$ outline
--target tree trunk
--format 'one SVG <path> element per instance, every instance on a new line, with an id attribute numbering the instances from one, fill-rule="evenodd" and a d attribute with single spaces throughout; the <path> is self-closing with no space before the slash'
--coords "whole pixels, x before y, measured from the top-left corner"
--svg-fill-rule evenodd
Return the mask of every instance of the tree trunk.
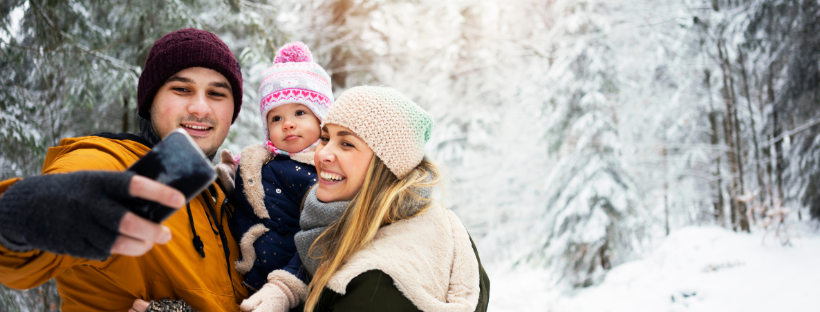
<path id="1" fill-rule="evenodd" d="M 759 201 L 761 202 L 765 201 L 766 195 L 762 169 L 760 165 L 761 161 L 759 150 L 759 143 L 757 138 L 755 122 L 751 101 L 751 97 L 749 89 L 749 84 L 742 51 L 739 46 L 739 60 L 744 89 L 749 111 L 749 116 L 751 127 L 751 131 L 753 139 L 753 144 L 755 160 L 756 173 L 759 189 L 757 193 Z M 755 221 L 755 213 L 753 210 L 751 214 L 754 223 Z"/>
<path id="2" fill-rule="evenodd" d="M 331 81 L 334 87 L 343 89 L 347 86 L 346 82 L 348 74 L 346 67 L 348 59 L 348 54 L 342 44 L 332 48 L 330 65 L 331 71 Z M 332 15 L 333 13 L 332 24 L 335 29 L 342 29 L 346 22 L 348 15 L 354 4 L 352 0 L 338 0 L 331 4 Z M 347 30 L 343 30 L 336 35 L 340 38 L 346 35 Z"/>
<path id="3" fill-rule="evenodd" d="M 707 68 L 704 72 L 705 76 L 704 80 L 706 85 L 708 96 L 710 111 L 708 115 L 711 128 L 710 142 L 714 151 L 717 151 L 715 176 L 717 181 L 713 188 L 716 192 L 716 198 L 713 197 L 714 214 L 717 222 L 720 226 L 725 226 L 725 222 L 724 201 L 722 187 L 721 164 L 721 156 L 719 138 L 719 112 L 715 110 L 713 106 L 711 86 L 711 73 Z"/>
<path id="4" fill-rule="evenodd" d="M 740 135 L 741 133 L 737 98 L 734 86 L 734 78 L 730 75 L 729 77 L 730 85 L 733 114 L 734 133 L 736 142 L 735 147 L 736 150 L 735 155 L 737 159 L 738 173 L 737 177 L 739 182 L 740 188 L 739 192 L 734 199 L 737 203 L 739 229 L 750 233 L 746 202 L 738 200 L 737 196 L 746 196 L 744 177 L 743 158 L 742 141 Z M 728 59 L 728 55 L 726 55 L 726 66 L 730 68 L 730 64 Z"/>
<path id="5" fill-rule="evenodd" d="M 775 172 L 777 188 L 777 202 L 773 204 L 773 207 L 782 207 L 784 199 L 782 182 L 783 166 L 783 155 L 782 140 L 778 140 L 775 144 Z M 773 126 L 773 138 L 777 138 L 781 133 L 778 117 L 778 111 L 776 103 L 774 101 L 775 98 L 773 86 L 773 73 L 768 74 L 768 94 L 773 106 L 772 112 Z"/>
<path id="6" fill-rule="evenodd" d="M 667 175 L 668 171 L 667 156 L 666 139 L 665 130 L 663 137 L 664 141 L 664 146 L 662 150 L 662 156 L 664 160 L 663 180 L 664 182 L 664 202 L 665 220 L 665 224 L 666 236 L 669 236 L 670 232 L 669 217 L 668 189 L 669 188 Z"/>
<path id="7" fill-rule="evenodd" d="M 123 106 L 122 127 L 122 133 L 128 133 L 129 131 L 129 104 L 128 97 L 127 95 L 123 95 Z"/>
<path id="8" fill-rule="evenodd" d="M 725 140 L 727 147 L 726 151 L 732 180 L 731 186 L 728 190 L 730 199 L 730 213 L 732 228 L 734 231 L 738 231 L 738 206 L 736 201 L 738 189 L 739 189 L 737 175 L 738 166 L 735 152 L 734 127 L 733 123 L 734 117 L 734 109 L 731 95 L 730 82 L 729 78 L 730 72 L 724 57 L 722 40 L 718 40 L 718 51 L 722 73 L 722 80 L 723 84 L 722 93 L 726 108 L 724 122 Z"/>
<path id="9" fill-rule="evenodd" d="M 763 210 L 760 215 L 766 216 L 769 208 L 774 206 L 774 196 L 773 169 L 772 149 L 771 145 L 762 146 L 763 159 L 765 159 L 766 165 L 766 181 L 767 186 L 766 188 L 769 204 L 767 205 L 763 201 Z M 765 107 L 763 103 L 768 103 L 773 106 L 774 98 L 774 94 L 769 85 L 771 79 L 767 79 L 767 83 L 761 83 L 760 86 L 760 111 L 763 112 Z M 764 87 L 768 88 L 766 102 L 763 101 L 762 96 Z M 768 138 L 767 142 L 770 142 L 774 138 L 772 133 L 767 133 Z"/>

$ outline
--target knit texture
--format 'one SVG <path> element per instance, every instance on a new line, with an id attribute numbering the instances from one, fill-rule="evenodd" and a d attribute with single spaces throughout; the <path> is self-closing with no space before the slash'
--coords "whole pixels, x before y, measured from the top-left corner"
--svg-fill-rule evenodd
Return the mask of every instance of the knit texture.
<path id="1" fill-rule="evenodd" d="M 424 156 L 424 146 L 431 136 L 433 121 L 431 116 L 415 103 L 394 89 L 387 87 L 359 86 L 349 89 L 342 94 L 329 111 L 323 122 L 322 126 L 329 124 L 334 124 L 348 128 L 362 138 L 374 152 L 397 177 L 401 179 L 421 162 Z"/>
<path id="2" fill-rule="evenodd" d="M 260 290 L 240 304 L 240 309 L 244 311 L 265 312 L 286 312 L 295 307 L 306 298 L 307 290 L 307 284 L 306 284 L 289 273 L 282 270 L 277 270 L 270 273 L 268 277 L 268 281 Z"/>
<path id="3" fill-rule="evenodd" d="M 260 111 L 266 136 L 268 138 L 267 123 L 267 115 L 268 111 L 280 105 L 293 103 L 302 104 L 309 108 L 320 121 L 325 117 L 328 109 L 334 100 L 329 76 L 323 68 L 313 61 L 311 53 L 306 45 L 300 42 L 294 42 L 285 45 L 276 52 L 274 64 L 263 73 L 263 80 L 259 89 L 260 103 Z"/>
<path id="4" fill-rule="evenodd" d="M 109 257 L 111 249 L 119 233 L 119 223 L 130 207 L 137 203 L 129 194 L 130 181 L 134 174 L 129 172 L 83 171 L 64 174 L 56 174 L 28 177 L 16 183 L 6 191 L 0 199 L 0 235 L 10 242 L 58 254 L 66 254 L 81 258 L 103 260 Z"/>
<path id="5" fill-rule="evenodd" d="M 300 225 L 302 230 L 295 234 L 295 238 L 296 246 L 303 263 L 310 273 L 314 275 L 319 263 L 319 259 L 323 255 L 320 249 L 315 249 L 313 253 L 309 257 L 308 254 L 310 247 L 315 241 L 327 228 L 331 223 L 335 222 L 340 218 L 350 202 L 348 201 L 340 201 L 325 203 L 318 199 L 316 193 L 317 188 L 313 186 L 306 196 L 304 201 L 302 213 L 300 217 Z M 429 201 L 424 199 L 428 199 L 432 197 L 433 186 L 426 186 L 424 187 L 412 187 L 412 191 L 422 199 L 418 199 L 414 197 L 402 204 L 401 211 L 408 215 L 413 215 L 428 205 Z"/>
<path id="6" fill-rule="evenodd" d="M 188 305 L 185 301 L 181 300 L 172 300 L 167 298 L 159 301 L 151 301 L 148 307 L 144 312 L 197 312 L 193 308 Z"/>
<path id="7" fill-rule="evenodd" d="M 175 74 L 184 69 L 195 67 L 201 67 L 215 70 L 224 76 L 231 86 L 234 102 L 234 108 L 232 122 L 236 120 L 241 108 L 243 92 L 242 87 L 242 77 L 239 64 L 235 57 L 226 44 L 213 33 L 192 28 L 178 30 L 167 34 L 156 41 L 150 51 L 138 83 L 138 111 L 140 116 L 150 120 L 150 108 L 156 94 L 162 85 Z"/>
<path id="8" fill-rule="evenodd" d="M 312 187 L 305 198 L 300 218 L 300 222 L 301 231 L 297 232 L 294 237 L 297 250 L 302 262 L 311 275 L 315 274 L 319 264 L 319 259 L 322 256 L 321 249 L 315 249 L 313 254 L 308 255 L 311 246 L 314 242 L 327 228 L 332 223 L 339 219 L 349 204 L 349 201 L 339 201 L 328 203 L 321 202 L 317 197 L 316 192 L 317 187 Z"/>

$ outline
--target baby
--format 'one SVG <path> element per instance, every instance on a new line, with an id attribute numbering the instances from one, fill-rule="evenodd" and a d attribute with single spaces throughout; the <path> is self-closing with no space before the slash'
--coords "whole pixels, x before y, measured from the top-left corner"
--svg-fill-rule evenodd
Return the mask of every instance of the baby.
<path id="1" fill-rule="evenodd" d="M 232 219 L 232 232 L 239 241 L 242 257 L 236 264 L 236 270 L 244 275 L 244 281 L 250 292 L 259 291 L 261 287 L 270 281 L 270 287 L 279 287 L 274 292 L 284 300 L 279 300 L 283 311 L 295 306 L 306 291 L 309 278 L 304 270 L 294 242 L 294 234 L 300 230 L 299 221 L 301 203 L 304 196 L 317 180 L 316 170 L 313 164 L 313 152 L 320 135 L 320 124 L 333 100 L 330 78 L 324 69 L 312 61 L 312 54 L 302 42 L 296 42 L 286 45 L 277 51 L 273 66 L 266 70 L 260 89 L 260 110 L 267 139 L 264 144 L 249 146 L 243 149 L 236 174 L 234 197 L 236 204 Z M 244 311 L 257 308 L 246 302 L 242 307 Z"/>

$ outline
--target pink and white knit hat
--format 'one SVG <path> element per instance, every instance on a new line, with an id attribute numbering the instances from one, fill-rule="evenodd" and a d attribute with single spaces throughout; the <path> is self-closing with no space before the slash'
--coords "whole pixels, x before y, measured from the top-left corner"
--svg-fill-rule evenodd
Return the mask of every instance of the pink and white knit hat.
<path id="1" fill-rule="evenodd" d="M 362 138 L 365 142 L 395 175 L 400 179 L 413 170 L 424 159 L 424 145 L 430 138 L 433 125 L 433 119 L 428 113 L 408 98 L 393 88 L 385 87 L 359 86 L 343 92 L 328 113 L 321 125 L 334 124 L 348 128 Z"/>
<path id="2" fill-rule="evenodd" d="M 260 99 L 260 111 L 266 138 L 268 135 L 266 117 L 268 111 L 282 104 L 298 103 L 307 106 L 319 120 L 323 120 L 334 99 L 332 91 L 330 77 L 324 69 L 313 61 L 311 52 L 305 44 L 297 41 L 283 46 L 276 53 L 273 65 L 264 72 L 259 92 Z"/>

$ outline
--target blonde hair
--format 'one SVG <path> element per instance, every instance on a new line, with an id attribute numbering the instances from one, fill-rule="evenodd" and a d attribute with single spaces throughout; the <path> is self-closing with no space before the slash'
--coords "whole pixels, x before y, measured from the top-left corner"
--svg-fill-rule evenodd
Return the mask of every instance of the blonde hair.
<path id="1" fill-rule="evenodd" d="M 318 248 L 322 251 L 319 265 L 308 288 L 308 293 L 304 311 L 312 311 L 318 303 L 318 299 L 332 276 L 354 253 L 371 241 L 382 226 L 413 217 L 423 212 L 430 207 L 430 199 L 420 196 L 414 189 L 421 187 L 431 187 L 439 183 L 440 177 L 437 167 L 425 158 L 402 179 L 398 179 L 378 157 L 374 154 L 361 188 L 345 210 L 340 219 L 332 223 L 311 245 L 308 255 L 314 255 L 314 249 Z M 416 206 L 403 204 L 411 201 L 426 202 L 420 210 Z"/>

